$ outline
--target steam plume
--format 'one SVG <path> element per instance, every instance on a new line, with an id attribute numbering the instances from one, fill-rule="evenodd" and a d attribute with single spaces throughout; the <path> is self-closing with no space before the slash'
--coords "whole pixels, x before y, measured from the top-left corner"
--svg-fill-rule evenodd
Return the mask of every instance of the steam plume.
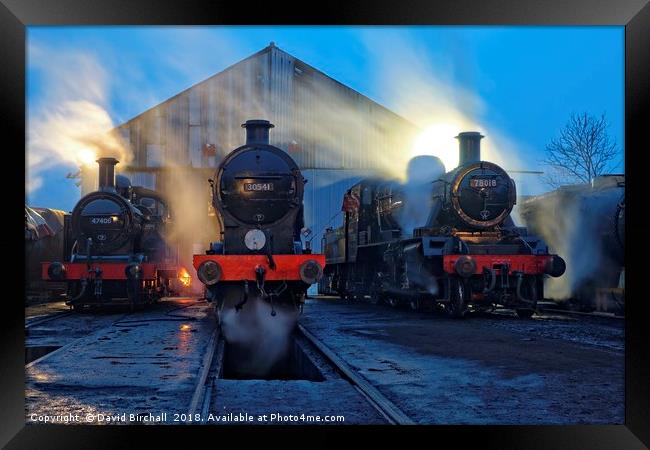
<path id="1" fill-rule="evenodd" d="M 41 88 L 46 92 L 43 101 L 35 105 L 28 118 L 27 159 L 27 172 L 26 188 L 29 193 L 43 185 L 41 173 L 45 170 L 62 164 L 72 169 L 79 165 L 94 166 L 96 157 L 109 156 L 118 158 L 121 163 L 128 163 L 132 158 L 131 152 L 118 134 L 110 133 L 114 125 L 107 110 L 108 96 L 108 76 L 101 64 L 91 55 L 79 52 L 62 53 L 55 59 L 44 58 L 43 49 L 37 46 L 29 46 L 29 57 L 33 62 L 35 69 L 41 71 L 42 79 Z"/>
<path id="2" fill-rule="evenodd" d="M 290 335 L 294 328 L 298 317 L 298 311 L 291 305 L 275 305 L 276 316 L 271 316 L 271 309 L 270 304 L 258 297 L 252 296 L 238 313 L 233 306 L 240 298 L 227 300 L 220 312 L 221 328 L 232 352 L 236 352 L 237 367 L 236 371 L 248 377 L 260 378 L 266 376 L 272 368 L 286 356 L 289 349 Z"/>

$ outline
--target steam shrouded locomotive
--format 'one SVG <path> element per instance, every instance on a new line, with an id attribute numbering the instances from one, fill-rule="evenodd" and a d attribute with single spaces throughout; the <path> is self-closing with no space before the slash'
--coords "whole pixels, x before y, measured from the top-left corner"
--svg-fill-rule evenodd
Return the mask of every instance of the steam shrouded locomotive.
<path id="1" fill-rule="evenodd" d="M 205 255 L 194 255 L 194 264 L 198 277 L 207 287 L 207 298 L 221 310 L 225 307 L 239 311 L 253 301 L 261 299 L 271 305 L 271 315 L 276 316 L 275 306 L 281 304 L 297 308 L 303 304 L 307 288 L 321 278 L 325 261 L 324 255 L 316 255 L 302 249 L 301 232 L 303 225 L 303 193 L 305 181 L 297 165 L 286 152 L 269 144 L 269 130 L 274 126 L 266 120 L 249 120 L 241 126 L 246 129 L 246 144 L 234 150 L 221 162 L 211 183 L 213 191 L 212 201 L 222 220 L 222 241 L 212 243 Z"/>
<path id="2" fill-rule="evenodd" d="M 542 195 L 528 197 L 519 208 L 521 216 L 531 231 L 543 237 L 552 249 L 563 252 L 569 264 L 564 280 L 560 283 L 548 283 L 547 288 L 548 296 L 559 301 L 569 300 L 568 306 L 574 306 L 584 310 L 598 309 L 623 314 L 624 299 L 625 213 L 625 176 L 621 174 L 595 176 L 590 183 L 567 185 Z"/>
<path id="3" fill-rule="evenodd" d="M 516 184 L 499 165 L 480 160 L 480 132 L 459 133 L 460 165 L 446 174 L 438 158 L 412 160 L 409 168 L 431 169 L 424 176 L 410 175 L 406 184 L 383 180 L 363 180 L 349 190 L 344 199 L 345 223 L 342 228 L 326 230 L 323 240 L 327 263 L 323 285 L 324 290 L 332 290 L 344 297 L 357 297 L 369 294 L 374 301 L 385 301 L 394 306 L 406 302 L 415 310 L 428 303 L 442 305 L 452 317 L 463 317 L 469 309 L 485 309 L 500 305 L 514 308 L 520 317 L 529 317 L 535 312 L 537 300 L 543 298 L 543 279 L 545 275 L 561 276 L 565 268 L 563 258 L 549 254 L 547 246 L 540 238 L 528 236 L 526 228 L 516 227 L 510 216 L 516 200 Z"/>
<path id="4" fill-rule="evenodd" d="M 101 158 L 97 161 L 99 165 L 99 190 L 82 197 L 64 223 L 64 255 L 61 261 L 42 263 L 42 275 L 45 280 L 67 282 L 67 304 L 77 309 L 87 305 L 100 305 L 127 300 L 131 307 L 150 302 L 168 293 L 169 280 L 176 277 L 177 251 L 165 244 L 163 233 L 170 216 L 165 201 L 154 191 L 139 187 L 132 187 L 127 177 L 121 175 L 115 176 L 114 167 L 118 162 L 115 158 Z"/>

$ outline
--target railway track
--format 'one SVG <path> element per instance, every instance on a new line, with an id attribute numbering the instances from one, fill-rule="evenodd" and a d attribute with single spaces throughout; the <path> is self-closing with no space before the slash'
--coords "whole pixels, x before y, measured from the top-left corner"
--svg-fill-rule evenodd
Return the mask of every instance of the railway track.
<path id="1" fill-rule="evenodd" d="M 596 312 L 586 312 L 574 311 L 544 306 L 541 302 L 538 305 L 538 316 L 541 314 L 572 316 L 577 318 L 594 319 L 592 320 L 604 322 L 609 321 L 615 322 L 618 321 L 622 321 L 626 318 L 620 315 L 616 315 L 612 313 Z M 485 314 L 489 316 L 505 316 L 509 317 L 515 315 L 514 309 L 500 307 L 492 311 L 479 312 L 478 315 Z M 402 304 L 396 309 L 409 310 L 408 305 Z M 411 310 L 415 313 L 420 314 L 425 312 L 421 310 L 415 311 Z M 322 296 L 325 297 L 330 297 L 333 299 L 337 299 L 340 297 L 334 296 Z M 362 301 L 366 303 L 371 303 L 368 299 L 364 298 Z M 552 302 L 544 302 L 550 305 Z M 553 301 L 552 305 L 557 305 Z"/>
<path id="2" fill-rule="evenodd" d="M 302 325 L 298 324 L 296 337 L 302 338 L 310 344 L 315 352 L 326 361 L 339 376 L 348 382 L 387 423 L 399 425 L 409 425 L 416 424 L 401 409 L 379 391 Z M 197 377 L 198 381 L 188 408 L 187 424 L 197 423 L 206 424 L 206 419 L 210 414 L 211 401 L 224 366 L 224 357 L 225 343 L 222 337 L 215 331 L 206 349 Z"/>
<path id="3" fill-rule="evenodd" d="M 337 370 L 346 380 L 352 384 L 355 389 L 361 393 L 364 397 L 390 424 L 403 425 L 412 425 L 416 423 L 411 419 L 396 405 L 380 392 L 323 343 L 310 332 L 302 325 L 298 324 L 298 330 L 302 336 L 308 340 Z"/>
<path id="4" fill-rule="evenodd" d="M 44 317 L 37 317 L 26 319 L 25 324 L 25 329 L 28 329 L 34 326 L 38 325 L 57 319 L 64 317 L 69 316 L 75 313 L 74 311 L 63 311 L 57 313 L 51 314 Z"/>
<path id="5" fill-rule="evenodd" d="M 51 346 L 51 350 L 41 356 L 38 357 L 25 364 L 25 369 L 29 368 L 46 360 L 57 354 L 62 353 L 74 346 L 79 341 L 94 335 L 101 336 L 101 334 L 115 326 L 119 322 L 131 315 L 131 313 L 127 313 L 113 321 L 110 325 L 99 328 L 86 335 L 80 336 L 79 338 L 75 339 L 68 343 L 57 348 Z M 44 318 L 40 323 L 46 322 L 62 316 L 72 314 L 73 312 L 63 313 L 55 315 L 57 317 L 50 317 Z M 37 324 L 32 324 L 29 326 L 33 326 Z"/>
<path id="6" fill-rule="evenodd" d="M 619 316 L 612 313 L 592 312 L 584 312 L 545 307 L 539 304 L 537 311 L 533 318 L 552 320 L 556 319 L 560 316 L 569 317 L 573 320 L 588 320 L 597 323 L 624 323 L 625 316 Z M 508 308 L 498 308 L 494 310 L 475 313 L 479 316 L 489 317 L 510 318 L 520 320 L 516 316 L 515 311 Z"/>
<path id="7" fill-rule="evenodd" d="M 552 308 L 543 308 L 539 308 L 539 312 L 543 314 L 557 315 L 561 315 L 604 322 L 604 321 L 613 322 L 623 322 L 626 317 L 615 315 L 611 313 L 591 312 L 586 312 L 574 311 Z"/>
<path id="8" fill-rule="evenodd" d="M 219 335 L 219 331 L 215 329 L 206 348 L 206 352 L 204 356 L 198 376 L 198 381 L 188 409 L 188 418 L 185 422 L 189 424 L 197 422 L 191 419 L 200 412 L 200 423 L 205 424 L 208 416 L 210 403 L 213 389 L 222 369 L 224 352 L 224 341 Z"/>

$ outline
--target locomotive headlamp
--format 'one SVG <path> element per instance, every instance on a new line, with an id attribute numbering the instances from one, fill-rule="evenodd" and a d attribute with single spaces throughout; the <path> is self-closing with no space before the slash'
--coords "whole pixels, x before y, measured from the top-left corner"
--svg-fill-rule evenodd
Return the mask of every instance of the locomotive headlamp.
<path id="1" fill-rule="evenodd" d="M 300 265 L 299 271 L 302 281 L 308 284 L 313 284 L 317 282 L 322 277 L 323 273 L 323 269 L 319 263 L 313 260 L 308 260 Z"/>
<path id="2" fill-rule="evenodd" d="M 475 274 L 476 268 L 476 262 L 470 257 L 466 255 L 462 255 L 456 262 L 455 265 L 455 269 L 458 274 L 462 277 L 466 278 L 471 276 Z"/>
<path id="3" fill-rule="evenodd" d="M 208 286 L 211 286 L 217 283 L 220 279 L 222 274 L 222 270 L 219 264 L 213 261 L 208 260 L 204 262 L 198 267 L 197 272 L 198 277 L 201 282 Z"/>
<path id="4" fill-rule="evenodd" d="M 564 274 L 566 268 L 566 264 L 564 260 L 560 257 L 556 255 L 554 255 L 548 259 L 545 265 L 544 270 L 545 273 L 553 277 L 559 277 Z"/>
<path id="5" fill-rule="evenodd" d="M 50 264 L 48 268 L 48 275 L 50 279 L 57 280 L 61 280 L 66 278 L 66 268 L 62 263 L 58 262 L 53 262 L 55 263 Z"/>
<path id="6" fill-rule="evenodd" d="M 266 237 L 263 231 L 259 229 L 250 229 L 245 235 L 244 240 L 246 247 L 250 250 L 260 250 L 265 246 L 266 242 Z"/>
<path id="7" fill-rule="evenodd" d="M 130 264 L 126 266 L 125 271 L 125 275 L 130 279 L 134 279 L 139 277 L 141 270 L 141 266 L 138 264 Z"/>

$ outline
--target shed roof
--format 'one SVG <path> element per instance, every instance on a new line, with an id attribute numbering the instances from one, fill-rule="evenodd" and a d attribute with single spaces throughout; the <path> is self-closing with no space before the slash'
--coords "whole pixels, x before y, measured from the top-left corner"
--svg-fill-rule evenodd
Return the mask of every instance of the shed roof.
<path id="1" fill-rule="evenodd" d="M 158 104 L 151 107 L 117 126 L 117 128 L 139 119 L 146 114 L 162 105 L 171 101 L 197 87 L 207 83 L 211 80 L 224 74 L 241 64 L 247 61 L 261 56 L 272 51 L 280 52 L 294 59 L 303 66 L 330 79 L 342 88 L 351 91 L 358 95 L 366 101 L 371 103 L 384 110 L 390 114 L 395 116 L 395 119 L 402 121 L 411 126 L 416 127 L 413 123 L 398 114 L 375 101 L 363 94 L 339 81 L 329 75 L 279 48 L 273 41 L 268 46 L 229 66 L 223 70 L 203 80 L 198 82 L 163 101 Z"/>

